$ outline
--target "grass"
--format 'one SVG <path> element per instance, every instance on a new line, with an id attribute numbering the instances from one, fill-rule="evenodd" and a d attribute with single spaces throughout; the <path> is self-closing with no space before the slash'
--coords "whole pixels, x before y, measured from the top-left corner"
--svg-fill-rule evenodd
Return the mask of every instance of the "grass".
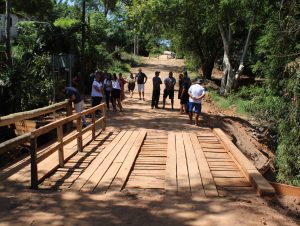
<path id="1" fill-rule="evenodd" d="M 220 96 L 218 92 L 215 90 L 209 90 L 209 95 L 219 108 L 223 110 L 229 110 L 227 109 L 234 110 L 238 115 L 245 116 L 249 116 L 249 112 L 247 111 L 247 107 L 250 103 L 250 100 L 243 99 L 237 96 L 233 95 L 226 97 Z"/>

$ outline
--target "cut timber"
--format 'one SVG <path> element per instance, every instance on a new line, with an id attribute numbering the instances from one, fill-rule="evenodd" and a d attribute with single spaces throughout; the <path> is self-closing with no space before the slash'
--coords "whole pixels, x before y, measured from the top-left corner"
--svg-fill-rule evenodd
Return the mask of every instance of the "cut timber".
<path id="1" fill-rule="evenodd" d="M 177 167 L 176 158 L 177 160 L 176 153 L 176 144 L 175 133 L 171 132 L 168 135 L 168 146 L 167 153 L 166 172 L 166 182 L 165 188 L 167 192 L 172 193 L 176 193 L 177 191 Z"/>
<path id="2" fill-rule="evenodd" d="M 118 155 L 125 144 L 129 141 L 132 134 L 132 131 L 126 131 L 125 135 L 122 138 L 115 147 L 110 151 L 106 157 L 101 163 L 88 180 L 86 184 L 81 188 L 81 192 L 82 191 L 92 192 L 95 188 L 99 182 L 105 174 L 109 168 L 112 164 L 115 159 Z M 87 171 L 89 169 L 88 167 Z"/>
<path id="3" fill-rule="evenodd" d="M 177 162 L 177 170 L 177 174 L 178 192 L 180 192 L 185 193 L 190 192 L 190 187 L 188 171 L 188 167 L 186 159 L 185 146 L 184 148 L 183 138 L 181 133 L 176 133 L 176 142 Z"/>
<path id="4" fill-rule="evenodd" d="M 117 156 L 113 161 L 113 162 L 106 171 L 97 186 L 94 190 L 94 192 L 106 192 L 108 188 L 112 182 L 119 170 L 123 163 L 133 146 L 135 141 L 137 138 L 140 132 L 138 131 L 134 131 L 128 141 L 122 148 L 122 149 Z"/>
<path id="5" fill-rule="evenodd" d="M 80 190 L 85 184 L 92 175 L 94 172 L 96 170 L 106 157 L 114 148 L 122 138 L 124 135 L 126 131 L 121 131 L 109 145 L 102 151 L 90 165 L 79 177 L 74 183 L 71 187 L 71 189 L 78 190 Z"/>
<path id="6" fill-rule="evenodd" d="M 142 130 L 139 134 L 135 141 L 135 142 L 123 163 L 118 173 L 114 179 L 110 187 L 109 186 L 109 191 L 120 191 L 124 186 L 136 159 L 139 151 L 142 145 L 147 133 L 146 130 Z"/>
<path id="7" fill-rule="evenodd" d="M 191 191 L 193 196 L 196 197 L 201 197 L 205 196 L 204 190 L 202 184 L 202 182 L 199 170 L 197 161 L 194 150 L 189 134 L 185 133 L 183 133 L 184 146 L 185 146 L 187 162 L 189 175 L 190 185 Z"/>
<path id="8" fill-rule="evenodd" d="M 226 135 L 221 129 L 214 129 L 215 134 L 217 135 L 231 154 L 232 154 L 239 164 L 243 172 L 246 176 L 256 188 L 260 195 L 264 196 L 265 195 L 271 196 L 275 195 L 275 190 L 270 184 L 258 171 L 255 167 L 243 154 L 230 140 Z"/>
<path id="9" fill-rule="evenodd" d="M 218 192 L 211 173 L 207 162 L 203 151 L 201 146 L 196 135 L 191 133 L 190 136 L 196 156 L 201 176 L 204 189 L 206 196 L 218 196 Z"/>

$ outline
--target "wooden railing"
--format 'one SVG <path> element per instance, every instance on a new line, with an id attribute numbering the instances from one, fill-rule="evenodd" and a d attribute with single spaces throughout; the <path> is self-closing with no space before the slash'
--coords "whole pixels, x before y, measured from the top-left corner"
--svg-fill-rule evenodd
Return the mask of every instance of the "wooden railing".
<path id="1" fill-rule="evenodd" d="M 0 126 L 4 126 L 8 125 L 13 124 L 18 121 L 20 121 L 33 118 L 46 114 L 51 113 L 63 108 L 67 108 L 67 112 L 70 110 L 71 106 L 67 100 L 52 105 L 37 109 L 32 110 L 30 111 L 20 112 L 12 114 L 6 116 L 0 117 Z"/>
<path id="2" fill-rule="evenodd" d="M 66 112 L 66 116 L 68 116 L 72 114 L 72 107 L 70 102 L 66 100 L 66 101 L 61 102 L 45 107 L 29 111 L 21 112 L 16 113 L 1 117 L 0 118 L 0 126 L 5 126 L 13 124 L 19 121 L 21 121 L 34 118 L 43 115 L 55 112 L 56 111 L 65 108 L 67 113 Z M 21 144 L 28 142 L 29 142 L 30 138 L 30 132 L 26 133 L 6 141 L 2 143 L 0 143 L 0 155 L 15 148 Z"/>
<path id="3" fill-rule="evenodd" d="M 79 113 L 70 116 L 54 122 L 40 128 L 30 133 L 30 139 L 31 171 L 31 189 L 37 189 L 38 185 L 41 181 L 38 177 L 38 163 L 44 160 L 52 154 L 57 151 L 58 152 L 59 166 L 63 167 L 65 162 L 64 155 L 64 146 L 69 143 L 76 139 L 77 139 L 77 151 L 82 151 L 83 145 L 83 134 L 90 130 L 92 131 L 92 140 L 94 140 L 96 136 L 96 127 L 99 123 L 104 131 L 106 125 L 106 108 L 104 103 Z M 37 154 L 37 138 L 42 135 L 51 131 L 56 130 L 57 137 L 56 142 L 47 148 L 47 152 L 39 156 Z M 76 132 L 69 136 L 64 136 L 63 131 L 63 125 L 64 125 L 75 120 L 77 121 L 76 125 Z M 88 115 L 89 113 L 92 117 L 91 124 L 84 128 L 82 128 L 82 115 Z M 96 120 L 96 113 L 99 109 L 102 113 L 102 117 Z"/>

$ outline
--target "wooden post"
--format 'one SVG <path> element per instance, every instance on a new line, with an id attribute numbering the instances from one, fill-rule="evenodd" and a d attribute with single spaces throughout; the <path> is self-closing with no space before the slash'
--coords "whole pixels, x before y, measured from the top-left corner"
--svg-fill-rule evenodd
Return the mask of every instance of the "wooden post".
<path id="1" fill-rule="evenodd" d="M 103 125 L 103 130 L 107 129 L 106 128 L 106 105 L 103 105 L 103 118 L 104 116 Z"/>
<path id="2" fill-rule="evenodd" d="M 37 144 L 36 137 L 32 137 L 31 135 L 30 140 L 31 149 L 30 147 L 31 160 L 31 188 L 34 189 L 38 189 L 38 179 L 37 162 L 37 156 L 36 152 L 37 148 Z"/>
<path id="3" fill-rule="evenodd" d="M 72 114 L 72 102 L 69 101 L 67 104 L 66 109 L 66 117 L 71 116 Z M 66 131 L 68 132 L 72 130 L 72 122 L 70 122 L 66 124 Z"/>
<path id="4" fill-rule="evenodd" d="M 93 123 L 92 132 L 92 140 L 95 140 L 95 113 L 97 111 L 95 111 L 93 112 L 92 113 L 92 125 Z"/>
<path id="5" fill-rule="evenodd" d="M 78 133 L 77 143 L 78 151 L 81 152 L 82 150 L 83 143 L 82 140 L 82 126 L 81 115 L 78 119 L 77 117 L 77 130 L 79 134 Z"/>
<path id="6" fill-rule="evenodd" d="M 65 166 L 64 165 L 64 156 L 63 143 L 62 145 L 63 139 L 63 129 L 62 125 L 59 125 L 57 128 L 57 140 L 60 144 L 59 145 L 58 155 L 60 168 L 61 167 Z"/>

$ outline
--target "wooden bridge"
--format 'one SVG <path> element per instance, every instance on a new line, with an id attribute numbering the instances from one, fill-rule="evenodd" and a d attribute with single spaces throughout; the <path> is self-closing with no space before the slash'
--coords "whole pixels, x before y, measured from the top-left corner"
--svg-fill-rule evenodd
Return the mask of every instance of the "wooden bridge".
<path id="1" fill-rule="evenodd" d="M 223 196 L 230 192 L 257 192 L 262 195 L 275 195 L 274 189 L 263 177 L 252 164 L 220 129 L 201 129 L 197 132 L 169 132 L 157 130 L 105 130 L 106 121 L 105 108 L 103 104 L 80 113 L 68 116 L 31 132 L 27 135 L 31 144 L 30 155 L 11 165 L 0 170 L 0 185 L 3 189 L 13 187 L 22 189 L 30 187 L 36 189 L 63 190 L 69 189 L 82 192 L 102 193 L 117 192 L 126 189 L 159 189 L 164 191 L 168 194 L 189 195 L 197 197 L 210 197 Z M 37 146 L 36 138 L 53 130 L 56 131 L 56 138 L 54 142 L 41 147 Z M 20 140 L 16 139 L 0 144 L 0 152 L 8 151 L 8 146 L 12 147 L 16 141 L 19 145 Z M 82 130 L 81 116 L 91 114 L 91 124 Z M 63 126 L 76 120 L 76 129 L 68 133 L 64 133 Z M 102 111 L 102 117 L 98 119 L 94 116 L 97 109 Z"/>

